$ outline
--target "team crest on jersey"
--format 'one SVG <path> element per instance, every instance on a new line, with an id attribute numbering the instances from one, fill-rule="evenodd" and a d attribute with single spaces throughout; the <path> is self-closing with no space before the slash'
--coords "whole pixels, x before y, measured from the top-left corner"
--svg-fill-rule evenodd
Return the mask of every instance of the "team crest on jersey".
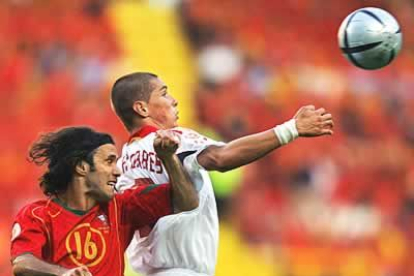
<path id="1" fill-rule="evenodd" d="M 105 214 L 101 214 L 96 217 L 102 222 L 103 226 L 97 228 L 100 230 L 104 232 L 104 233 L 108 233 L 109 231 L 109 225 L 108 218 Z"/>
<path id="2" fill-rule="evenodd" d="M 12 228 L 12 234 L 11 241 L 13 241 L 20 235 L 21 231 L 21 227 L 19 223 L 15 223 Z"/>
<path id="3" fill-rule="evenodd" d="M 98 216 L 98 219 L 102 221 L 105 225 L 108 225 L 108 220 L 106 215 L 104 214 L 102 214 Z"/>

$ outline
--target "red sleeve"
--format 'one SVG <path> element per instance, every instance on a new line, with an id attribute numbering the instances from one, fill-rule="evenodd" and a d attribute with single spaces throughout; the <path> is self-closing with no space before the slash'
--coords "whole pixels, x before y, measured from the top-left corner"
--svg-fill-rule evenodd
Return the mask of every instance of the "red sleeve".
<path id="1" fill-rule="evenodd" d="M 37 206 L 29 205 L 20 210 L 16 216 L 13 225 L 12 229 L 11 252 L 11 258 L 13 259 L 18 256 L 25 253 L 30 253 L 39 258 L 42 258 L 42 252 L 47 243 L 47 232 L 41 217 L 37 216 L 35 212 L 37 208 L 42 208 Z"/>
<path id="2" fill-rule="evenodd" d="M 132 225 L 137 228 L 156 223 L 159 218 L 173 213 L 171 198 L 171 190 L 169 184 L 151 184 L 153 185 L 135 186 L 127 190 L 122 194 L 116 195 L 117 199 L 123 207 L 121 208 L 122 212 L 121 216 L 123 222 Z"/>

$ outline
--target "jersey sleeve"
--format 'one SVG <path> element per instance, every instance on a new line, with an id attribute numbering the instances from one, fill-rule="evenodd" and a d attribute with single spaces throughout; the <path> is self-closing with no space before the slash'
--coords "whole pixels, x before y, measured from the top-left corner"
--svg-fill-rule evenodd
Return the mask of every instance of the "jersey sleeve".
<path id="1" fill-rule="evenodd" d="M 48 240 L 47 231 L 40 217 L 36 215 L 34 206 L 27 206 L 20 211 L 16 216 L 12 228 L 11 251 L 11 258 L 13 259 L 20 255 L 27 253 L 33 254 L 35 256 L 42 259 L 43 255 L 42 253 L 46 245 Z"/>
<path id="2" fill-rule="evenodd" d="M 132 225 L 136 229 L 148 225 L 153 225 L 159 218 L 173 213 L 171 197 L 171 189 L 169 184 L 154 184 L 152 185 L 138 186 L 136 185 L 126 190 L 121 194 L 116 195 L 116 199 L 121 205 L 121 215 L 123 223 Z"/>
<path id="3" fill-rule="evenodd" d="M 181 143 L 177 151 L 177 155 L 183 164 L 186 169 L 191 173 L 193 171 L 198 171 L 201 167 L 198 162 L 197 157 L 203 150 L 210 146 L 224 146 L 225 144 L 224 142 L 220 142 L 204 136 L 195 131 L 184 128 L 178 127 L 173 130 L 179 134 Z"/>
<path id="4" fill-rule="evenodd" d="M 209 146 L 213 145 L 220 146 L 226 145 L 225 143 L 217 141 L 200 134 L 196 131 L 184 128 L 178 127 L 173 129 L 179 136 L 181 141 L 179 149 L 177 150 L 177 154 L 180 154 L 184 152 L 192 152 L 197 154 Z"/>
<path id="5" fill-rule="evenodd" d="M 180 145 L 177 151 L 178 158 L 180 158 L 181 162 L 184 163 L 184 159 L 188 156 L 193 155 L 191 156 L 196 156 L 205 149 L 210 146 L 224 146 L 226 143 L 216 141 L 201 134 L 193 130 L 179 127 L 178 127 L 173 130 L 180 136 Z"/>
<path id="6" fill-rule="evenodd" d="M 128 189 L 135 184 L 135 181 L 124 174 L 122 174 L 118 179 L 115 187 L 117 191 L 123 191 L 127 189 Z"/>

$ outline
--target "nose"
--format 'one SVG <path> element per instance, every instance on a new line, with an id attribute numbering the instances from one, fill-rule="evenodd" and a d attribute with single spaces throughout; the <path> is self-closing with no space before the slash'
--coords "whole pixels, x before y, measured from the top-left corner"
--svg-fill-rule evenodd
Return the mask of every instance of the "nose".
<path id="1" fill-rule="evenodd" d="M 178 104 L 178 101 L 173 97 L 171 95 L 172 104 L 175 108 Z"/>
<path id="2" fill-rule="evenodd" d="M 119 166 L 114 166 L 113 173 L 114 176 L 119 177 L 121 174 L 121 170 L 117 167 Z"/>

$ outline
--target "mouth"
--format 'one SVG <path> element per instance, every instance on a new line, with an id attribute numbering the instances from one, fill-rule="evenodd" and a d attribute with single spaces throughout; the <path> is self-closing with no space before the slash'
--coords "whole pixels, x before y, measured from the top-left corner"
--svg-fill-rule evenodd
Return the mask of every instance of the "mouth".
<path id="1" fill-rule="evenodd" d="M 116 181 L 110 181 L 106 183 L 108 184 L 107 185 L 111 186 L 115 188 L 116 184 Z"/>
<path id="2" fill-rule="evenodd" d="M 108 184 L 107 185 L 112 187 L 113 191 L 118 192 L 117 188 L 116 187 L 116 183 L 118 182 L 114 181 L 110 181 L 106 183 Z"/>

